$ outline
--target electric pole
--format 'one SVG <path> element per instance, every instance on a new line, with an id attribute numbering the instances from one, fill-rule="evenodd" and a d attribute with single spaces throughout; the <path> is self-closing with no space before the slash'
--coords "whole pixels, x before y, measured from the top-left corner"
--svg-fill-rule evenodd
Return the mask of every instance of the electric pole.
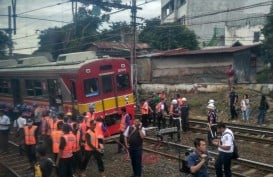
<path id="1" fill-rule="evenodd" d="M 131 49 L 131 55 L 130 59 L 131 69 L 131 75 L 132 79 L 133 91 L 134 91 L 137 104 L 138 104 L 137 84 L 137 72 L 136 55 L 136 25 L 137 27 L 136 21 L 137 15 L 136 17 L 137 11 L 136 0 L 132 0 L 132 4 L 131 11 L 132 14 L 131 18 L 132 32 Z"/>

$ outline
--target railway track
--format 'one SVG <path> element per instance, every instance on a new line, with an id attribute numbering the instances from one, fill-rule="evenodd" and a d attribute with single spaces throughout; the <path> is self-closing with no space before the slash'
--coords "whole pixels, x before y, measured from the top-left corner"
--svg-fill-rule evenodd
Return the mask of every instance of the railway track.
<path id="1" fill-rule="evenodd" d="M 254 142 L 264 144 L 273 145 L 273 129 L 268 128 L 264 127 L 256 127 L 254 126 L 233 124 L 227 123 L 227 126 L 232 129 L 236 137 L 236 139 L 240 139 L 241 140 Z M 207 127 L 207 123 L 206 121 L 198 120 L 194 120 L 192 119 L 188 122 L 190 122 L 190 127 L 191 131 L 196 132 L 206 133 L 208 132 Z"/>
<path id="2" fill-rule="evenodd" d="M 273 165 L 257 162 L 251 160 L 239 158 L 240 159 L 234 160 L 232 162 L 232 172 L 234 177 L 273 177 Z M 163 151 L 159 149 L 155 149 L 154 143 L 155 144 L 158 142 L 156 138 L 146 137 L 145 139 L 145 143 L 144 150 L 149 152 L 154 153 L 165 156 L 169 158 L 178 160 L 182 160 L 184 157 L 181 159 L 179 159 L 178 155 L 177 155 L 179 151 L 180 151 L 182 155 L 189 149 L 193 147 L 178 144 L 176 143 L 163 141 L 162 144 L 165 147 L 172 147 L 167 150 Z M 209 151 L 212 156 L 215 157 L 217 156 L 217 152 Z M 213 166 L 210 166 L 211 169 L 213 169 Z"/>
<path id="3" fill-rule="evenodd" d="M 2 166 L 2 167 L 6 169 L 10 175 L 9 177 L 29 177 L 34 176 L 34 172 L 33 169 L 31 169 L 27 158 L 26 155 L 20 156 L 18 152 L 18 145 L 12 141 L 9 141 L 9 149 L 8 153 L 3 154 L 0 154 L 0 162 Z"/>

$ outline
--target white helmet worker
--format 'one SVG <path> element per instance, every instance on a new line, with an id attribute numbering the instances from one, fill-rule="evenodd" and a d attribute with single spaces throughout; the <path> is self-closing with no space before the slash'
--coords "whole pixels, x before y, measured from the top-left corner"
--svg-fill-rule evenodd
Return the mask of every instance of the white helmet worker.
<path id="1" fill-rule="evenodd" d="M 208 104 L 207 108 L 213 110 L 215 110 L 215 108 L 214 104 L 210 103 L 211 104 Z"/>
<path id="2" fill-rule="evenodd" d="M 171 103 L 171 104 L 175 105 L 179 102 L 175 99 L 173 99 Z"/>
<path id="3" fill-rule="evenodd" d="M 214 104 L 216 102 L 212 99 L 211 98 L 208 102 L 208 104 Z"/>

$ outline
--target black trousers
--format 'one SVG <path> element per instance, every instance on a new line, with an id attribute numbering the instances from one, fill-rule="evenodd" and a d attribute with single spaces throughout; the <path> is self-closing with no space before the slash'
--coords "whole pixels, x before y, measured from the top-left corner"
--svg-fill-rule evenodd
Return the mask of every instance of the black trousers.
<path id="1" fill-rule="evenodd" d="M 60 158 L 58 169 L 58 173 L 59 177 L 73 177 L 72 164 L 72 157 L 70 158 Z"/>
<path id="2" fill-rule="evenodd" d="M 121 152 L 122 147 L 125 145 L 123 132 L 121 130 L 120 134 L 118 148 L 118 152 Z"/>
<path id="3" fill-rule="evenodd" d="M 212 140 L 217 137 L 217 126 L 215 125 L 213 126 L 211 126 L 211 130 L 208 131 L 208 141 L 209 145 L 212 145 Z"/>
<path id="4" fill-rule="evenodd" d="M 72 163 L 73 172 L 75 172 L 80 169 L 81 163 L 81 154 L 80 150 L 76 152 L 73 152 Z"/>
<path id="5" fill-rule="evenodd" d="M 143 127 L 148 127 L 148 124 L 149 114 L 142 114 L 142 119 Z"/>
<path id="6" fill-rule="evenodd" d="M 230 108 L 231 118 L 233 119 L 238 117 L 238 114 L 237 113 L 234 105 L 231 105 Z"/>
<path id="7" fill-rule="evenodd" d="M 9 150 L 8 149 L 8 142 L 9 134 L 9 130 L 0 130 L 0 150 L 5 151 Z"/>
<path id="8" fill-rule="evenodd" d="M 223 167 L 224 165 L 224 171 L 225 177 L 230 177 L 232 176 L 231 169 L 231 161 L 232 153 L 228 153 L 220 151 L 215 164 L 216 176 L 219 177 L 223 177 L 222 165 Z"/>
<path id="9" fill-rule="evenodd" d="M 182 122 L 182 129 L 185 133 L 186 132 L 189 130 L 189 121 L 188 116 L 181 116 Z"/>
<path id="10" fill-rule="evenodd" d="M 85 153 L 82 165 L 82 170 L 86 170 L 86 169 L 91 157 L 94 156 L 95 160 L 97 161 L 98 171 L 100 172 L 104 172 L 104 164 L 102 159 L 102 155 L 104 155 L 99 152 L 94 150 L 92 151 L 85 151 Z"/>
<path id="11" fill-rule="evenodd" d="M 28 159 L 31 164 L 35 163 L 36 161 L 36 145 L 26 145 L 25 143 L 25 148 Z"/>

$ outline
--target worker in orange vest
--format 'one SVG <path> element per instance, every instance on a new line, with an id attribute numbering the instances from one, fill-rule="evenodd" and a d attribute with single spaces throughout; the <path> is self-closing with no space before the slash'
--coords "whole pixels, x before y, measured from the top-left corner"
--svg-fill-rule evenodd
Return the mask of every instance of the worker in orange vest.
<path id="1" fill-rule="evenodd" d="M 24 141 L 26 153 L 31 166 L 32 168 L 36 160 L 36 148 L 38 132 L 38 127 L 35 125 L 33 125 L 33 121 L 30 119 L 27 120 L 27 124 L 24 128 Z"/>
<path id="2" fill-rule="evenodd" d="M 57 124 L 57 129 L 53 131 L 52 132 L 51 136 L 52 142 L 52 151 L 54 155 L 54 160 L 56 163 L 58 152 L 59 154 L 59 149 L 61 137 L 63 136 L 63 133 L 62 128 L 64 123 L 61 121 L 60 120 Z"/>
<path id="3" fill-rule="evenodd" d="M 142 103 L 141 110 L 142 119 L 143 127 L 147 127 L 148 126 L 149 112 L 149 108 L 148 101 L 145 99 L 144 99 L 140 102 Z"/>
<path id="4" fill-rule="evenodd" d="M 91 120 L 90 123 L 90 128 L 87 132 L 86 134 L 85 151 L 85 158 L 83 161 L 82 168 L 82 172 L 81 176 L 86 176 L 86 174 L 84 173 L 87 167 L 89 161 L 92 155 L 96 159 L 98 167 L 99 172 L 101 177 L 105 177 L 104 170 L 104 164 L 102 159 L 103 151 L 103 146 L 99 143 L 97 133 L 95 132 L 96 122 L 95 120 Z"/>
<path id="5" fill-rule="evenodd" d="M 59 177 L 73 177 L 72 164 L 73 151 L 73 147 L 75 144 L 76 139 L 74 134 L 71 131 L 70 133 L 70 128 L 68 124 L 64 124 L 63 127 L 63 135 L 61 138 L 60 143 L 58 156 L 56 162 L 56 166 L 58 167 L 58 171 Z"/>
<path id="6" fill-rule="evenodd" d="M 166 121 L 165 117 L 166 113 L 166 105 L 164 99 L 162 99 L 156 106 L 157 121 L 158 125 L 158 129 L 162 129 L 161 128 L 163 125 L 163 129 L 166 125 Z"/>
<path id="7" fill-rule="evenodd" d="M 125 146 L 124 137 L 123 132 L 124 134 L 124 132 L 127 128 L 128 127 L 130 126 L 130 117 L 126 110 L 126 107 L 122 107 L 121 109 L 122 113 L 120 123 L 120 134 L 118 148 L 118 153 L 121 153 L 123 145 L 124 146 Z"/>
<path id="8" fill-rule="evenodd" d="M 90 122 L 91 120 L 95 120 L 96 117 L 95 112 L 95 105 L 92 103 L 90 103 L 89 106 L 89 112 L 86 112 L 87 120 L 86 119 L 86 124 L 87 128 L 90 128 Z"/>
<path id="9" fill-rule="evenodd" d="M 81 163 L 81 133 L 79 128 L 79 124 L 76 121 L 72 120 L 73 122 L 71 124 L 72 129 L 72 133 L 74 134 L 76 139 L 75 143 L 73 147 L 73 159 L 72 164 L 73 170 L 73 174 L 77 174 L 75 173 L 79 172 Z"/>
<path id="10" fill-rule="evenodd" d="M 95 132 L 97 133 L 98 137 L 99 144 L 103 145 L 104 143 L 104 133 L 105 133 L 107 129 L 105 123 L 104 125 L 103 118 L 100 116 L 96 118 L 96 123 Z"/>
<path id="11" fill-rule="evenodd" d="M 64 112 L 63 114 L 62 112 L 58 114 L 57 118 L 53 123 L 52 131 L 57 130 L 57 125 L 59 122 L 63 122 L 64 124 Z"/>
<path id="12" fill-rule="evenodd" d="M 42 140 L 47 148 L 47 150 L 51 150 L 52 143 L 51 138 L 51 129 L 53 126 L 53 119 L 49 117 L 49 112 L 48 110 L 43 112 L 43 116 L 41 122 L 41 129 L 40 133 L 41 131 L 41 136 Z"/>

